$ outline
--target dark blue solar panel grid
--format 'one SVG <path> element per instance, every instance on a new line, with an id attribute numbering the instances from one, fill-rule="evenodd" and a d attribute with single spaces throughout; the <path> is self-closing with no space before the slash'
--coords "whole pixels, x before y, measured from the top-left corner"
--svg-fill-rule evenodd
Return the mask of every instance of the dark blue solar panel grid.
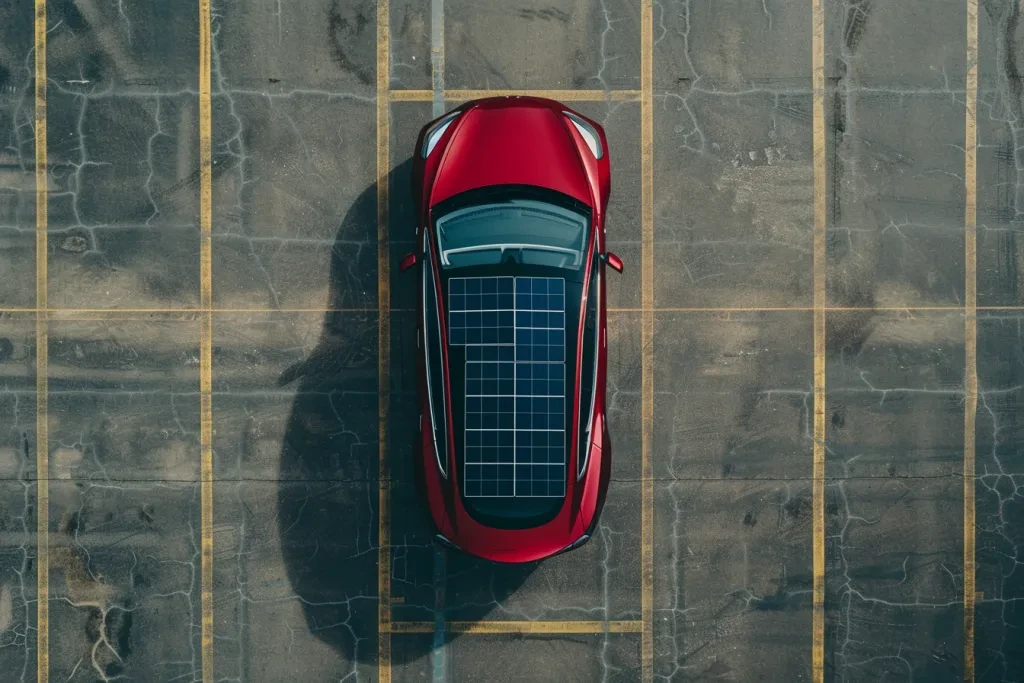
<path id="1" fill-rule="evenodd" d="M 499 344 L 512 345 L 514 341 L 513 310 L 505 311 L 451 311 L 449 325 L 449 344 L 454 345 L 495 345 Z"/>
<path id="2" fill-rule="evenodd" d="M 466 436 L 466 459 L 464 477 L 465 495 L 474 497 L 487 496 L 514 496 L 514 437 L 512 431 L 494 431 L 467 431 Z"/>
<path id="3" fill-rule="evenodd" d="M 516 396 L 515 401 L 516 412 L 515 417 L 515 429 L 520 430 L 564 430 L 565 415 L 563 411 L 564 397 L 530 397 Z"/>
<path id="4" fill-rule="evenodd" d="M 517 361 L 561 363 L 565 361 L 565 281 L 560 278 L 515 278 L 515 344 Z"/>
<path id="5" fill-rule="evenodd" d="M 516 278 L 515 391 L 516 400 L 515 433 L 515 495 L 520 496 L 564 496 L 566 469 L 565 446 L 565 285 L 561 278 Z"/>
<path id="6" fill-rule="evenodd" d="M 521 310 L 517 309 L 515 313 L 515 324 L 517 328 L 536 329 L 564 329 L 564 312 L 560 311 L 539 311 Z"/>
<path id="7" fill-rule="evenodd" d="M 466 430 L 508 430 L 514 428 L 514 363 L 492 363 L 468 362 L 466 366 Z"/>
<path id="8" fill-rule="evenodd" d="M 515 367 L 515 383 L 514 392 L 517 397 L 529 396 L 556 397 L 564 397 L 565 391 L 564 381 L 565 365 L 561 363 L 516 362 Z"/>
<path id="9" fill-rule="evenodd" d="M 511 464 L 504 465 L 482 464 L 466 464 L 464 481 L 466 497 L 493 497 L 497 496 L 510 497 L 514 495 L 515 484 L 514 480 L 515 466 Z"/>
<path id="10" fill-rule="evenodd" d="M 480 311 L 513 310 L 513 277 L 476 277 L 474 278 L 453 278 L 449 280 L 449 308 L 453 311 Z"/>
<path id="11" fill-rule="evenodd" d="M 514 418 L 514 396 L 466 396 L 466 430 L 513 430 Z"/>
<path id="12" fill-rule="evenodd" d="M 514 296 L 514 277 L 486 277 L 482 278 L 453 278 L 449 280 L 449 343 L 453 345 L 514 344 Z"/>
<path id="13" fill-rule="evenodd" d="M 454 278 L 449 281 L 449 344 L 466 346 L 466 444 L 464 482 L 466 496 L 564 496 L 566 475 L 564 390 L 565 386 L 565 281 L 560 278 L 492 278 Z"/>
<path id="14" fill-rule="evenodd" d="M 559 363 L 564 363 L 565 357 L 565 344 L 564 321 L 563 326 L 556 329 L 521 328 L 517 326 L 515 330 L 515 338 L 516 360 L 520 361 L 544 363 L 550 362 Z"/>
<path id="15" fill-rule="evenodd" d="M 482 431 L 469 431 L 466 435 L 466 462 L 473 465 L 488 464 L 512 464 L 514 460 L 514 436 L 512 431 L 486 430 Z"/>
<path id="16" fill-rule="evenodd" d="M 564 496 L 565 482 L 564 431 L 517 431 L 515 459 L 516 465 L 516 494 L 522 496 Z"/>
<path id="17" fill-rule="evenodd" d="M 563 456 L 564 446 L 564 433 L 555 431 L 519 431 L 516 435 L 515 445 L 516 449 L 515 464 L 558 465 L 564 464 Z"/>
<path id="18" fill-rule="evenodd" d="M 526 311 L 565 311 L 565 283 L 563 278 L 532 278 L 523 277 L 515 279 L 515 309 Z"/>
<path id="19" fill-rule="evenodd" d="M 516 464 L 515 469 L 515 484 L 517 496 L 546 497 L 561 497 L 565 495 L 565 466 L 560 464 L 556 465 L 524 465 Z"/>
<path id="20" fill-rule="evenodd" d="M 515 359 L 515 351 L 513 346 L 509 345 L 475 345 L 466 347 L 466 356 L 467 362 L 507 362 L 512 363 Z"/>
<path id="21" fill-rule="evenodd" d="M 468 399 L 482 396 L 511 398 L 515 391 L 513 363 L 489 363 L 467 362 L 466 367 L 466 387 L 467 407 L 469 406 Z"/>
<path id="22" fill-rule="evenodd" d="M 453 278 L 449 280 L 449 309 L 455 311 L 474 311 L 513 310 L 513 277 L 475 277 L 473 278 Z"/>

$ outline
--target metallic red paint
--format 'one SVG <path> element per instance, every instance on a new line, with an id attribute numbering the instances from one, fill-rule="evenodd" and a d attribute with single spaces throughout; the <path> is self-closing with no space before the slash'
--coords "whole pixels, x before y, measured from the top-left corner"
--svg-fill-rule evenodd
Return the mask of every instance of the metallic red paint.
<path id="1" fill-rule="evenodd" d="M 492 185 L 528 184 L 553 189 L 590 204 L 590 192 L 576 151 L 560 112 L 548 107 L 530 106 L 531 100 L 512 98 L 513 106 L 503 106 L 504 102 L 486 101 L 467 109 L 453 124 L 451 134 L 443 151 L 440 170 L 434 181 L 430 196 L 431 206 L 467 190 Z"/>
<path id="2" fill-rule="evenodd" d="M 400 271 L 404 272 L 408 270 L 414 266 L 418 261 L 418 255 L 414 252 L 405 255 L 402 259 L 400 263 Z"/>
<path id="3" fill-rule="evenodd" d="M 426 160 L 419 155 L 429 123 L 421 132 L 415 148 L 412 189 L 418 218 L 418 255 L 423 253 L 424 240 L 431 238 L 430 210 L 435 204 L 457 194 L 480 187 L 511 184 L 539 186 L 561 192 L 587 204 L 591 208 L 593 227 L 588 247 L 587 278 L 597 275 L 590 272 L 594 254 L 604 254 L 604 217 L 610 191 L 610 167 L 607 141 L 602 126 L 574 112 L 598 130 L 604 155 L 596 160 L 578 131 L 562 113 L 572 110 L 557 102 L 540 98 L 504 97 L 470 102 L 460 107 L 461 113 L 444 133 Z M 604 260 L 600 260 L 600 302 L 598 324 L 597 385 L 588 466 L 582 478 L 576 479 L 578 448 L 569 449 L 567 492 L 559 512 L 550 522 L 527 529 L 502 529 L 485 526 L 471 517 L 461 503 L 453 442 L 450 401 L 445 401 L 447 430 L 446 477 L 438 470 L 430 428 L 422 341 L 418 360 L 421 412 L 416 469 L 423 497 L 440 536 L 467 553 L 500 562 L 531 562 L 570 548 L 592 534 L 601 510 L 610 477 L 611 449 L 604 413 L 607 354 Z M 443 363 L 446 393 L 450 395 L 445 322 L 441 316 Z M 573 426 L 570 443 L 577 444 L 580 427 L 578 392 L 573 399 Z M 573 387 L 579 387 L 582 344 L 578 344 Z M 435 269 L 435 283 L 440 281 L 436 256 L 431 249 L 431 258 L 420 265 Z M 423 297 L 420 291 L 418 329 L 423 340 Z M 577 325 L 582 331 L 584 304 Z"/>

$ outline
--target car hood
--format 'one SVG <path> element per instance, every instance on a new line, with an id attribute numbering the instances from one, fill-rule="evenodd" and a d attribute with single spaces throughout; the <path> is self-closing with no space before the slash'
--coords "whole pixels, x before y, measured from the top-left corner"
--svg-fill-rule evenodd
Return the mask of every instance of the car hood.
<path id="1" fill-rule="evenodd" d="M 457 127 L 444 152 L 431 194 L 430 205 L 435 204 L 465 191 L 493 185 L 533 185 L 555 190 L 591 206 L 593 200 L 579 153 L 562 116 L 550 107 L 524 100 L 521 106 L 495 108 L 485 105 L 471 108 L 457 120 Z"/>

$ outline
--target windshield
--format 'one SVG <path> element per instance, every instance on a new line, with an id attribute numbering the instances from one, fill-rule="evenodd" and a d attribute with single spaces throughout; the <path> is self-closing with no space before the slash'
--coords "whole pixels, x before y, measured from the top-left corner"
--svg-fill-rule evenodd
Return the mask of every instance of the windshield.
<path id="1" fill-rule="evenodd" d="M 587 218 L 582 214 L 544 202 L 525 199 L 513 199 L 499 203 L 477 205 L 456 210 L 438 219 L 437 229 L 441 266 L 445 268 L 514 263 L 572 269 L 578 269 L 582 261 L 587 231 Z"/>

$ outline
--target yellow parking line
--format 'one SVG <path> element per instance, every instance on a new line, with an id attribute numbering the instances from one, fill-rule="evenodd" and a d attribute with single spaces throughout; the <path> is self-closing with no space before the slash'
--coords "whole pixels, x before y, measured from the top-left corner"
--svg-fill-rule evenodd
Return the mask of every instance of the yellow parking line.
<path id="1" fill-rule="evenodd" d="M 975 678 L 974 631 L 975 613 L 975 427 L 978 387 L 977 366 L 976 228 L 977 210 L 976 184 L 977 134 L 976 130 L 978 39 L 978 0 L 967 0 L 967 75 L 965 97 L 966 104 L 965 153 L 965 411 L 964 434 L 964 521 L 963 536 L 964 550 L 964 681 L 973 682 Z"/>
<path id="2" fill-rule="evenodd" d="M 429 102 L 433 101 L 433 90 L 419 89 L 397 89 L 388 91 L 388 97 L 389 101 L 398 102 Z"/>
<path id="3" fill-rule="evenodd" d="M 390 101 L 407 102 L 433 102 L 433 90 L 425 90 L 421 89 L 413 90 L 406 90 L 390 90 L 389 97 Z"/>
<path id="4" fill-rule="evenodd" d="M 47 128 L 47 67 L 46 63 L 47 41 L 47 23 L 46 0 L 35 0 L 34 35 L 35 77 L 35 162 L 36 226 L 36 437 L 37 519 L 37 680 L 41 683 L 49 681 L 49 623 L 48 619 L 49 589 L 48 407 L 48 327 L 46 313 L 48 305 L 47 287 L 48 221 Z"/>
<path id="5" fill-rule="evenodd" d="M 211 57 L 211 25 L 210 0 L 199 0 L 200 53 L 199 58 L 200 206 L 201 234 L 200 251 L 200 379 L 201 415 L 201 653 L 203 683 L 212 683 L 214 676 L 213 589 L 213 461 L 212 435 L 213 431 L 212 408 L 212 226 Z"/>
<path id="6" fill-rule="evenodd" d="M 792 311 L 797 312 L 814 310 L 809 307 L 749 307 L 738 306 L 734 307 L 657 307 L 652 309 L 659 313 L 696 313 L 749 312 L 788 312 Z M 616 313 L 627 312 L 643 312 L 645 308 L 621 308 L 609 307 L 607 311 Z"/>
<path id="7" fill-rule="evenodd" d="M 114 319 L 126 315 L 148 315 L 165 314 L 198 315 L 205 311 L 201 308 L 104 308 L 100 309 L 78 308 L 49 308 L 45 310 L 49 319 L 56 317 L 67 319 Z M 378 308 L 359 307 L 317 308 L 214 308 L 209 311 L 214 315 L 231 314 L 275 314 L 378 313 Z M 799 306 L 777 307 L 743 306 L 720 307 L 710 306 L 696 307 L 656 307 L 652 310 L 657 313 L 677 313 L 682 312 L 705 313 L 753 312 L 810 312 L 816 310 L 814 306 Z M 941 306 L 824 306 L 826 312 L 963 312 L 964 306 Z M 976 306 L 976 310 L 988 312 L 1024 312 L 1024 306 Z M 0 308 L 0 314 L 14 314 L 37 313 L 38 308 Z M 609 307 L 608 311 L 614 313 L 639 313 L 643 311 L 643 307 Z M 391 313 L 414 313 L 414 308 L 390 308 Z"/>
<path id="8" fill-rule="evenodd" d="M 564 101 L 598 102 L 607 101 L 640 101 L 642 92 L 635 90 L 575 90 L 539 89 L 487 90 L 453 89 L 445 91 L 446 100 L 459 101 L 491 97 L 510 96 L 538 97 Z"/>
<path id="9" fill-rule="evenodd" d="M 960 312 L 964 309 L 962 306 L 891 306 L 869 307 L 853 307 L 831 306 L 826 305 L 821 308 L 826 312 L 862 312 L 866 311 L 877 312 Z"/>
<path id="10" fill-rule="evenodd" d="M 445 101 L 465 101 L 484 98 L 505 96 L 538 97 L 564 101 L 596 102 L 611 101 L 641 101 L 641 90 L 584 90 L 562 89 L 455 89 L 445 91 L 444 95 Z M 419 102 L 431 102 L 434 98 L 433 90 L 391 90 L 389 94 L 390 101 Z"/>
<path id="11" fill-rule="evenodd" d="M 453 621 L 445 622 L 445 629 L 450 632 L 460 634 L 589 634 L 616 633 L 641 633 L 643 629 L 643 621 L 629 620 L 605 622 L 597 621 L 557 621 Z M 390 625 L 391 634 L 418 634 L 433 633 L 436 627 L 434 622 L 393 621 Z"/>
<path id="12" fill-rule="evenodd" d="M 208 312 L 215 315 L 224 314 L 272 314 L 295 313 L 376 313 L 378 308 L 359 307 L 347 308 L 209 308 L 197 308 L 111 308 L 103 309 L 69 308 L 48 309 L 47 313 L 52 316 L 76 317 L 80 315 L 109 316 L 115 316 L 127 314 L 139 315 L 148 314 L 192 314 L 196 315 Z M 32 312 L 36 309 L 16 309 L 10 310 L 0 309 L 0 312 Z M 411 312 L 415 309 L 392 309 L 392 312 Z"/>
<path id="13" fill-rule="evenodd" d="M 388 440 L 388 419 L 390 395 L 390 346 L 389 175 L 390 167 L 389 144 L 389 27 L 390 17 L 388 0 L 377 0 L 377 88 L 376 99 L 377 137 L 376 141 L 377 159 L 378 282 L 378 435 L 379 440 L 378 505 L 379 509 L 378 540 L 378 683 L 391 683 L 390 512 L 390 476 L 387 458 Z"/>
<path id="14" fill-rule="evenodd" d="M 641 571 L 642 575 L 641 608 L 642 623 L 641 650 L 641 677 L 646 683 L 653 680 L 653 585 L 654 577 L 653 554 L 654 518 L 653 499 L 652 450 L 654 411 L 654 359 L 653 344 L 654 322 L 654 263 L 653 174 L 653 0 L 643 0 L 641 6 L 641 190 L 642 367 L 642 409 L 641 462 L 642 493 L 641 510 Z"/>
<path id="15" fill-rule="evenodd" d="M 123 314 L 200 314 L 205 309 L 201 308 L 103 308 L 96 309 L 84 308 L 51 308 L 47 310 L 49 315 L 56 316 L 73 317 L 79 315 L 109 315 L 113 316 Z"/>
<path id="16" fill-rule="evenodd" d="M 811 312 L 819 309 L 813 306 L 768 307 L 746 306 L 736 306 L 734 307 L 655 307 L 655 311 L 660 313 L 675 312 L 692 312 L 696 313 L 709 312 L 715 313 L 730 312 Z M 931 311 L 962 312 L 963 306 L 899 306 L 857 307 L 825 306 L 821 309 L 827 312 L 908 312 Z M 642 312 L 644 308 L 625 308 L 609 307 L 608 312 Z M 1005 311 L 1008 307 L 994 307 Z"/>
<path id="17" fill-rule="evenodd" d="M 824 108 L 825 90 L 824 42 L 825 32 L 822 0 L 812 0 L 813 158 L 813 291 L 814 307 L 813 340 L 814 346 L 813 363 L 814 413 L 812 510 L 813 545 L 812 660 L 812 682 L 823 683 L 824 675 L 825 522 L 824 511 L 825 439 L 825 364 L 826 360 L 825 329 L 826 286 L 825 279 L 826 255 L 826 163 Z"/>

